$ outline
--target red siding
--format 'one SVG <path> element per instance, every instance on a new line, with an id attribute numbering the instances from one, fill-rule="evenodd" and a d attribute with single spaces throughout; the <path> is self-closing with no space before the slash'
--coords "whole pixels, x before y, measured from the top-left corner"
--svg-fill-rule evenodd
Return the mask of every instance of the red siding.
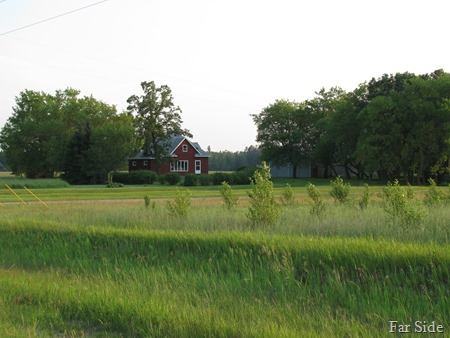
<path id="1" fill-rule="evenodd" d="M 208 157 L 195 157 L 197 152 L 190 142 L 185 139 L 180 144 L 174 151 L 173 155 L 177 155 L 174 160 L 188 160 L 188 172 L 176 172 L 182 175 L 189 174 L 187 173 L 195 174 L 195 161 L 200 159 L 201 163 L 201 173 L 208 173 Z M 129 162 L 129 171 L 138 170 L 149 170 L 156 171 L 154 160 L 130 159 Z M 170 173 L 170 162 L 168 161 L 161 164 L 160 174 Z M 183 145 L 187 145 L 187 152 L 183 152 Z M 144 166 L 144 161 L 148 161 L 147 166 Z M 136 162 L 136 166 L 132 166 L 134 160 Z"/>
<path id="2" fill-rule="evenodd" d="M 177 172 L 183 175 L 186 174 L 195 174 L 195 161 L 200 159 L 201 163 L 201 173 L 208 173 L 208 158 L 204 158 L 194 157 L 197 153 L 196 149 L 185 139 L 180 144 L 175 150 L 173 154 L 178 156 L 175 158 L 177 161 L 182 160 L 188 160 L 188 172 Z M 170 172 L 170 164 L 167 164 L 164 169 Z M 183 152 L 183 147 L 185 144 L 187 147 L 187 152 Z"/>
<path id="3" fill-rule="evenodd" d="M 129 171 L 142 170 L 150 170 L 155 171 L 154 165 L 154 161 L 150 159 L 130 159 L 129 162 Z M 144 165 L 144 162 L 147 161 L 147 165 Z M 133 167 L 133 163 L 134 161 L 136 165 L 134 166 Z"/>

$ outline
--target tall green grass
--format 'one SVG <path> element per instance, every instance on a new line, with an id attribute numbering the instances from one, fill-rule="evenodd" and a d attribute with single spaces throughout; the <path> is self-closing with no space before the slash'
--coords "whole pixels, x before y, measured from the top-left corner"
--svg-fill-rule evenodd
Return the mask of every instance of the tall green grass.
<path id="1" fill-rule="evenodd" d="M 29 222 L 18 226 L 4 225 L 0 227 L 1 266 L 0 283 L 0 298 L 7 314 L 0 319 L 11 325 L 52 335 L 70 330 L 85 334 L 93 333 L 142 337 L 151 336 L 196 337 L 217 336 L 284 337 L 316 335 L 382 336 L 387 333 L 389 320 L 408 322 L 420 317 L 445 324 L 450 314 L 447 304 L 450 255 L 448 245 L 402 243 L 389 240 L 271 236 L 260 233 L 218 233 L 131 230 L 90 227 L 82 229 L 55 224 L 39 225 Z M 32 313 L 31 318 L 18 320 L 21 311 Z"/>
<path id="2" fill-rule="evenodd" d="M 50 204 L 48 208 L 38 204 L 24 205 L 4 204 L 0 209 L 0 336 L 38 337 L 60 336 L 115 337 L 297 337 L 338 336 L 384 337 L 389 335 L 389 320 L 412 324 L 416 320 L 434 321 L 449 330 L 450 209 L 444 203 L 425 208 L 421 225 L 406 230 L 394 225 L 376 196 L 363 211 L 356 203 L 336 204 L 327 199 L 326 212 L 320 217 L 311 214 L 302 194 L 307 195 L 304 188 L 294 189 L 297 204 L 283 208 L 280 216 L 272 226 L 252 227 L 246 217 L 248 202 L 240 198 L 238 207 L 230 211 L 222 207 L 219 199 L 197 199 L 186 216 L 174 218 L 166 207 L 166 201 L 155 198 L 162 190 L 155 186 L 146 192 L 156 204 L 147 209 L 142 194 L 139 201 L 77 203 L 65 202 Z M 193 195 L 199 197 L 219 193 L 212 188 L 196 190 L 193 186 Z M 128 188 L 124 194 L 140 194 L 145 190 Z M 354 202 L 363 190 L 357 188 L 350 193 Z M 176 189 L 169 188 L 166 197 L 175 197 Z M 328 187 L 317 187 L 325 197 Z M 61 188 L 60 192 L 77 190 Z"/>
<path id="3" fill-rule="evenodd" d="M 356 206 L 343 206 L 332 203 L 327 205 L 326 213 L 319 218 L 309 213 L 309 205 L 303 203 L 296 206 L 283 208 L 279 218 L 272 226 L 263 228 L 257 227 L 251 230 L 246 217 L 247 209 L 246 205 L 241 205 L 231 212 L 223 208 L 219 199 L 215 205 L 193 205 L 188 215 L 181 219 L 172 217 L 165 205 L 165 201 L 156 200 L 154 208 L 146 208 L 143 198 L 141 201 L 109 203 L 99 202 L 50 204 L 48 209 L 40 204 L 32 205 L 5 205 L 0 208 L 3 223 L 17 225 L 31 221 L 43 224 L 50 222 L 81 228 L 90 226 L 145 230 L 166 230 L 211 232 L 232 231 L 258 232 L 262 231 L 267 234 L 276 234 L 289 236 L 308 235 L 326 237 L 384 238 L 407 242 L 427 243 L 432 242 L 444 244 L 450 244 L 450 208 L 444 205 L 434 207 L 430 209 L 425 209 L 423 221 L 419 227 L 406 230 L 390 222 L 390 218 L 380 203 L 373 203 L 363 210 Z"/>

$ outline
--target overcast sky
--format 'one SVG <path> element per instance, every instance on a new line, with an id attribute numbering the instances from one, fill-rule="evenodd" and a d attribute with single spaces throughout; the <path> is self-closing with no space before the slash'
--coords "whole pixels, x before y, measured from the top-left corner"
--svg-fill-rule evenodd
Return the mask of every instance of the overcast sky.
<path id="1" fill-rule="evenodd" d="M 409 71 L 418 74 L 429 73 L 440 68 L 450 72 L 449 0 L 408 1 L 394 0 L 363 1 L 337 0 L 308 1 L 294 0 L 190 0 L 106 0 L 0 0 L 0 128 L 11 115 L 16 96 L 25 89 L 50 93 L 70 87 L 80 90 L 82 96 L 92 95 L 97 99 L 116 105 L 119 112 L 126 109 L 128 96 L 141 93 L 140 82 L 153 80 L 159 86 L 165 84 L 172 89 L 175 104 L 182 109 L 183 127 L 188 128 L 203 148 L 211 146 L 212 150 L 241 150 L 255 143 L 256 129 L 249 114 L 257 113 L 277 99 L 300 101 L 313 98 L 318 90 L 337 85 L 350 92 L 361 83 L 383 74 Z M 45 22 L 9 32 L 45 20 Z"/>

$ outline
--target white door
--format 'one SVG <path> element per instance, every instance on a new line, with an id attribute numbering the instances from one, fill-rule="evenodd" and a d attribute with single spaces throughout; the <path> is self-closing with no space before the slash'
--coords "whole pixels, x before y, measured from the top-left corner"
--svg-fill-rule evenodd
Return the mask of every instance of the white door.
<path id="1" fill-rule="evenodd" d="M 195 174 L 201 174 L 201 161 L 199 160 L 195 160 Z"/>

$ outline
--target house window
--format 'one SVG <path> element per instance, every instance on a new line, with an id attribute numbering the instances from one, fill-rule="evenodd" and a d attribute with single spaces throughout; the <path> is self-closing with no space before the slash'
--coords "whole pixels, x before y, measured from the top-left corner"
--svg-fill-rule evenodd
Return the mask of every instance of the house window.
<path id="1" fill-rule="evenodd" d="M 185 143 L 182 147 L 182 151 L 186 153 L 187 151 L 188 153 L 188 145 L 186 144 Z"/>
<path id="2" fill-rule="evenodd" d="M 136 166 L 136 161 L 132 161 L 132 166 L 136 167 L 134 166 Z"/>
<path id="3" fill-rule="evenodd" d="M 180 161 L 170 163 L 170 171 L 173 172 L 187 172 L 188 170 L 188 160 L 178 160 Z"/>
<path id="4" fill-rule="evenodd" d="M 145 165 L 143 166 L 148 166 L 148 162 L 146 159 L 143 164 Z"/>

